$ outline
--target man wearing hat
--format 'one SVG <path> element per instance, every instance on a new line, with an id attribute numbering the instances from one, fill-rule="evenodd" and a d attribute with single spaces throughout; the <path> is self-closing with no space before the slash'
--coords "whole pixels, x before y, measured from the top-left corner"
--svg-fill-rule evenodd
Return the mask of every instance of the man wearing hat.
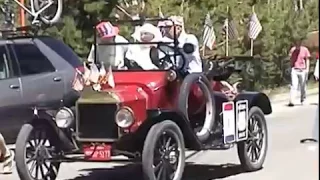
<path id="1" fill-rule="evenodd" d="M 197 38 L 195 35 L 186 33 L 184 27 L 183 17 L 179 16 L 172 16 L 168 18 L 170 19 L 170 21 L 166 21 L 166 30 L 167 32 L 165 34 L 164 41 L 168 42 L 173 41 L 176 36 L 177 39 L 179 44 L 179 48 L 182 48 L 185 43 L 189 43 L 194 45 L 194 47 L 195 51 L 191 54 L 185 54 L 186 60 L 187 60 L 185 70 L 189 73 L 202 72 L 202 62 L 200 56 L 199 47 L 199 43 Z M 182 64 L 180 63 L 178 62 L 178 64 Z"/>
<path id="2" fill-rule="evenodd" d="M 95 46 L 93 44 L 87 60 L 90 62 L 94 62 L 95 60 L 95 54 L 97 54 L 96 59 L 96 61 L 102 63 L 106 66 L 111 66 L 116 69 L 120 69 L 125 68 L 124 65 L 124 58 L 125 54 L 127 51 L 127 45 L 107 45 L 110 43 L 128 43 L 128 40 L 127 40 L 122 36 L 118 34 L 119 32 L 119 28 L 114 26 L 109 22 L 101 22 L 96 26 L 97 34 L 98 32 L 97 45 L 98 43 L 96 52 L 95 50 Z"/>

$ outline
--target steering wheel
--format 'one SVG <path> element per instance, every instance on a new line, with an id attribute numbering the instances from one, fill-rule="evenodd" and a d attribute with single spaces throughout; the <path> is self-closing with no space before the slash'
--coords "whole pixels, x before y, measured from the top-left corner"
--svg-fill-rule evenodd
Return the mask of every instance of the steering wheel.
<path id="1" fill-rule="evenodd" d="M 181 48 L 176 48 L 172 46 L 165 44 L 161 44 L 156 47 L 151 48 L 150 53 L 150 57 L 153 63 L 161 69 L 166 69 L 164 70 L 171 69 L 175 69 L 179 71 L 182 71 L 184 68 L 186 64 L 186 58 L 183 52 L 183 49 Z M 173 62 L 174 56 L 176 56 L 176 58 L 181 56 L 182 60 L 182 64 L 180 68 L 177 68 L 176 63 L 177 62 Z M 159 52 L 162 53 L 163 56 L 159 57 Z"/>

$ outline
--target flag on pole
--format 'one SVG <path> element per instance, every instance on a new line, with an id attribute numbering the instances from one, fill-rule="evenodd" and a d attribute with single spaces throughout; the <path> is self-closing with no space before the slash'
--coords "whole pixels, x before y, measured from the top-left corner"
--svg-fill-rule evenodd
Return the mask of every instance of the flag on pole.
<path id="1" fill-rule="evenodd" d="M 108 85 L 113 88 L 115 87 L 115 83 L 114 76 L 113 75 L 111 66 L 109 66 L 108 75 L 107 73 L 108 79 Z"/>
<path id="2" fill-rule="evenodd" d="M 101 67 L 99 71 L 100 77 L 99 78 L 99 82 L 97 83 L 102 84 L 106 84 L 107 82 L 107 73 L 105 69 L 104 63 L 101 63 Z"/>
<path id="3" fill-rule="evenodd" d="M 74 79 L 72 84 L 72 88 L 77 91 L 79 92 L 83 90 L 84 88 L 84 82 L 83 75 L 77 68 L 76 71 Z"/>
<path id="4" fill-rule="evenodd" d="M 262 30 L 262 27 L 258 18 L 256 14 L 256 13 L 253 12 L 253 13 L 250 18 L 249 25 L 249 30 L 248 34 L 249 38 L 250 38 L 254 40 L 255 40 Z"/>
<path id="5" fill-rule="evenodd" d="M 84 71 L 83 75 L 84 83 L 84 84 L 88 86 L 89 85 L 92 83 L 89 81 L 89 76 L 90 78 L 91 71 L 87 66 L 86 62 L 83 63 Z"/>
<path id="6" fill-rule="evenodd" d="M 228 16 L 225 20 L 223 27 L 224 32 L 227 34 L 226 31 L 228 31 L 228 37 L 230 40 L 233 39 L 237 39 L 238 37 L 238 33 L 235 22 L 234 21 L 230 13 L 228 13 Z"/>
<path id="7" fill-rule="evenodd" d="M 164 14 L 163 14 L 160 5 L 158 8 L 159 13 L 158 11 L 158 14 L 159 18 L 165 18 Z M 162 27 L 165 26 L 165 21 L 159 21 L 158 23 L 158 27 Z"/>
<path id="8" fill-rule="evenodd" d="M 91 63 L 90 66 L 90 70 L 91 70 L 90 74 L 89 79 L 90 82 L 95 84 L 98 83 L 100 75 L 99 69 L 98 68 L 95 63 Z"/>
<path id="9" fill-rule="evenodd" d="M 164 15 L 162 11 L 160 5 L 158 9 L 159 10 L 158 15 L 160 18 L 164 18 Z"/>
<path id="10" fill-rule="evenodd" d="M 211 50 L 213 49 L 213 46 L 216 40 L 216 36 L 214 30 L 213 24 L 209 13 L 206 16 L 204 25 L 203 40 L 203 44 L 206 46 Z"/>
<path id="11" fill-rule="evenodd" d="M 107 73 L 105 67 L 102 63 L 102 66 L 101 66 L 99 74 L 100 74 L 99 81 L 98 85 L 99 84 L 102 85 L 107 84 L 111 87 L 114 88 L 115 86 L 114 78 L 113 75 L 111 66 L 109 66 L 108 71 Z"/>

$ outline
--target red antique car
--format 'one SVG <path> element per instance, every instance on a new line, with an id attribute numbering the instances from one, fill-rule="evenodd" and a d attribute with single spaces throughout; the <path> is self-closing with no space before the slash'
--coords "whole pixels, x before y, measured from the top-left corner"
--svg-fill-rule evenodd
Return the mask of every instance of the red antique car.
<path id="1" fill-rule="evenodd" d="M 268 133 L 265 115 L 272 112 L 270 101 L 265 94 L 258 92 L 234 92 L 231 96 L 222 89 L 223 83 L 217 80 L 225 80 L 231 72 L 227 65 L 213 66 L 203 73 L 186 74 L 173 65 L 168 69 L 151 70 L 149 71 L 132 69 L 124 70 L 113 70 L 114 88 L 104 83 L 100 91 L 93 90 L 91 86 L 84 88 L 79 97 L 75 96 L 69 97 L 63 100 L 64 107 L 55 112 L 39 106 L 34 109 L 35 118 L 23 126 L 17 140 L 16 149 L 17 168 L 20 178 L 25 180 L 46 179 L 55 179 L 61 162 L 67 159 L 65 155 L 78 153 L 82 154 L 82 159 L 90 161 L 114 161 L 113 156 L 124 155 L 130 160 L 141 160 L 144 177 L 149 180 L 164 179 L 181 180 L 183 175 L 185 164 L 185 150 L 211 150 L 231 147 L 230 145 L 236 144 L 241 164 L 246 171 L 252 171 L 259 170 L 263 165 L 267 153 L 268 141 Z M 194 51 L 187 43 L 181 50 L 176 46 L 170 48 L 177 52 L 174 56 L 183 56 Z M 33 162 L 37 167 L 35 171 L 28 165 Z M 168 45 L 159 43 L 157 48 Z M 38 167 L 45 170 L 38 173 Z M 76 101 L 74 107 L 70 101 Z"/>

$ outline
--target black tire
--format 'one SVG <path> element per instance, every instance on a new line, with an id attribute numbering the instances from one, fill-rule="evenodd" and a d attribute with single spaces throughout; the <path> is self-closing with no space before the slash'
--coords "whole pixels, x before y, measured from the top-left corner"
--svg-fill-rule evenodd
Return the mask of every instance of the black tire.
<path id="1" fill-rule="evenodd" d="M 47 25 L 52 25 L 56 23 L 60 20 L 62 14 L 63 6 L 63 1 L 61 0 L 52 0 L 55 2 L 50 6 L 54 6 L 56 4 L 57 7 L 54 13 L 51 13 L 50 11 L 50 15 L 43 13 L 40 13 L 39 17 L 42 22 Z M 34 4 L 34 8 L 37 12 L 38 11 L 45 6 L 41 5 L 41 3 L 42 0 L 33 0 Z M 49 6 L 48 10 L 50 8 Z M 45 9 L 44 13 L 45 11 L 46 11 Z"/>
<path id="2" fill-rule="evenodd" d="M 181 180 L 184 171 L 185 163 L 185 148 L 183 135 L 180 129 L 177 124 L 169 120 L 167 120 L 154 125 L 149 131 L 145 140 L 143 150 L 142 157 L 142 161 L 143 173 L 146 180 L 153 180 L 160 179 L 156 177 L 157 173 L 155 172 L 157 168 L 161 173 L 165 169 L 166 173 L 168 169 L 161 165 L 165 164 L 167 165 L 171 165 L 171 160 L 174 161 L 173 163 L 176 169 L 173 168 L 173 175 L 172 180 Z M 160 140 L 166 136 L 172 138 L 173 138 L 176 143 L 177 147 L 173 147 L 176 145 L 171 145 L 171 143 L 166 141 L 166 147 L 161 147 L 168 149 L 171 147 L 171 150 L 175 149 L 174 155 L 179 154 L 177 161 L 177 157 L 171 159 L 171 152 L 166 154 L 159 159 L 159 163 L 154 166 L 155 156 L 158 157 L 158 151 L 160 155 L 160 150 L 157 146 Z M 168 180 L 171 179 L 167 177 L 164 179 Z M 165 166 L 168 167 L 170 166 Z"/>
<path id="3" fill-rule="evenodd" d="M 48 165 L 46 161 L 37 160 L 33 153 L 31 158 L 27 160 L 27 156 L 33 152 L 27 152 L 27 148 L 34 149 L 41 149 L 37 145 L 37 140 L 32 141 L 35 142 L 34 147 L 29 138 L 36 135 L 36 133 L 40 133 L 39 140 L 39 145 L 41 141 L 44 144 L 48 141 L 42 141 L 40 139 L 47 139 L 52 147 L 57 148 L 55 151 L 58 151 L 58 142 L 53 138 L 52 134 L 49 129 L 41 126 L 35 127 L 30 124 L 26 124 L 22 126 L 22 127 L 18 135 L 16 142 L 16 165 L 18 174 L 21 180 L 34 180 L 39 179 L 36 173 L 34 177 L 30 171 L 30 170 L 35 165 L 36 170 L 42 177 L 42 179 L 48 179 L 52 180 L 56 179 L 60 165 L 59 161 L 52 162 Z M 32 164 L 29 170 L 28 163 L 32 163 Z M 41 162 L 41 165 L 37 164 Z M 45 173 L 44 168 L 47 172 Z"/>
<path id="4" fill-rule="evenodd" d="M 249 111 L 249 115 L 248 128 L 249 132 L 248 135 L 248 139 L 244 141 L 238 142 L 237 146 L 238 154 L 240 161 L 242 166 L 245 171 L 250 172 L 260 170 L 263 166 L 267 154 L 268 146 L 268 131 L 266 121 L 264 114 L 260 108 L 258 107 L 252 107 Z M 253 122 L 257 122 L 258 127 L 258 131 L 257 132 L 252 128 Z M 251 139 L 256 135 L 262 136 L 263 137 L 255 140 Z M 261 147 L 260 148 L 260 152 L 256 151 L 252 148 L 258 149 L 257 146 Z M 251 152 L 249 155 L 249 151 L 251 146 Z M 257 154 L 252 152 L 256 152 L 260 154 Z M 256 142 L 261 141 L 259 144 Z M 251 145 L 250 147 L 250 143 L 252 143 Z"/>
<path id="5" fill-rule="evenodd" d="M 201 73 L 193 73 L 186 76 L 181 85 L 178 100 L 178 106 L 179 110 L 183 113 L 185 117 L 189 120 L 188 111 L 188 101 L 190 92 L 193 84 L 197 83 L 198 82 L 202 91 L 206 97 L 208 101 L 206 106 L 211 106 L 211 108 L 206 109 L 206 115 L 204 125 L 202 129 L 197 133 L 197 136 L 201 142 L 203 142 L 207 140 L 210 135 L 210 131 L 214 128 L 215 122 L 215 117 L 216 109 L 213 94 L 209 80 Z"/>

